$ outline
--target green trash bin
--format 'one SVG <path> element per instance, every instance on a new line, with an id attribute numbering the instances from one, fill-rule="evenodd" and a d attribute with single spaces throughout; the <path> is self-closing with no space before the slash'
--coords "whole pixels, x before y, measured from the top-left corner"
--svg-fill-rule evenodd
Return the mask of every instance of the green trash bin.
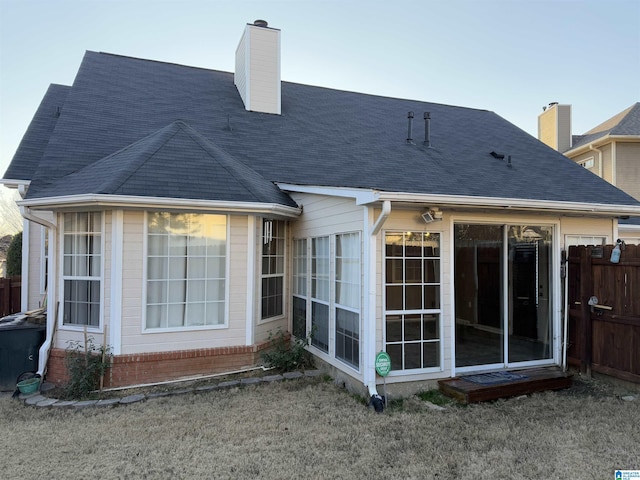
<path id="1" fill-rule="evenodd" d="M 15 391 L 17 377 L 25 372 L 34 372 L 38 371 L 39 350 L 44 341 L 46 329 L 45 325 L 27 323 L 15 324 L 0 324 L 0 391 Z"/>

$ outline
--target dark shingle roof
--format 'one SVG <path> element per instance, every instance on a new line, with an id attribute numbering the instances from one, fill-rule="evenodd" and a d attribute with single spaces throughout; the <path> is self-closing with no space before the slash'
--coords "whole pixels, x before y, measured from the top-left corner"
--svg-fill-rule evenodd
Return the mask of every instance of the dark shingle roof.
<path id="1" fill-rule="evenodd" d="M 582 135 L 573 136 L 572 146 L 569 150 L 574 149 L 592 142 L 608 135 L 616 136 L 618 135 L 622 136 L 627 135 L 636 136 L 640 136 L 640 102 L 638 102 Z"/>
<path id="2" fill-rule="evenodd" d="M 208 141 L 184 122 L 176 121 L 115 153 L 70 174 L 43 185 L 40 192 L 42 196 L 61 196 L 79 194 L 97 194 L 180 198 L 206 200 L 211 198 L 211 186 L 215 185 L 216 200 L 283 204 L 295 207 L 295 203 L 272 183 Z"/>
<path id="3" fill-rule="evenodd" d="M 70 87 L 53 84 L 50 85 L 17 149 L 14 158 L 20 161 L 12 161 L 3 178 L 18 180 L 30 180 L 38 167 L 52 132 L 59 118 Z"/>
<path id="4" fill-rule="evenodd" d="M 632 198 L 490 111 L 361 94 L 282 82 L 282 116 L 247 112 L 233 83 L 233 74 L 94 52 L 87 52 L 45 153 L 29 189 L 28 198 L 44 197 L 59 191 L 59 178 L 87 180 L 87 174 L 69 175 L 103 159 L 178 120 L 184 121 L 219 151 L 244 164 L 269 181 L 305 185 L 372 188 L 380 191 L 615 204 L 639 204 Z M 203 180 L 201 163 L 184 160 L 177 150 L 164 156 L 162 166 L 146 173 L 158 182 L 171 176 L 171 165 L 179 161 L 181 173 L 190 179 L 204 196 L 215 201 L 224 191 L 224 181 L 209 183 Z M 431 112 L 432 149 L 422 145 L 423 131 L 422 112 Z M 408 110 L 416 112 L 413 146 L 406 143 Z M 162 196 L 182 198 L 185 193 L 175 184 L 167 181 Z M 127 184 L 138 195 L 152 194 L 140 178 Z M 489 154 L 493 151 L 504 153 L 506 158 L 499 160 Z M 117 170 L 105 172 L 117 177 Z M 506 163 L 510 154 L 512 167 Z M 16 155 L 14 163 L 23 160 Z"/>

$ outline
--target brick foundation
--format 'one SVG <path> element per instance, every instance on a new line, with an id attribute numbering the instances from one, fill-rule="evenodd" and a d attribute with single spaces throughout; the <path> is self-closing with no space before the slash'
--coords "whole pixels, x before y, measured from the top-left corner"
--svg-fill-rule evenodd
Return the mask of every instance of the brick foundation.
<path id="1" fill-rule="evenodd" d="M 195 376 L 227 372 L 257 365 L 261 363 L 261 354 L 273 346 L 273 341 L 267 341 L 249 346 L 239 346 L 138 354 L 131 354 L 112 356 L 111 365 L 104 378 L 104 387 L 118 387 L 160 382 Z M 52 349 L 49 356 L 46 380 L 60 386 L 68 382 L 68 376 L 64 362 L 66 353 L 64 349 Z"/>

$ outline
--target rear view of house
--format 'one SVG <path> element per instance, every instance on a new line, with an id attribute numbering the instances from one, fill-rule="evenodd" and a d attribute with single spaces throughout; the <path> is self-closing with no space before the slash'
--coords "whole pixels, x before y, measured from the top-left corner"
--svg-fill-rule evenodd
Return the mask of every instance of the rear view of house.
<path id="1" fill-rule="evenodd" d="M 310 350 L 322 365 L 354 387 L 375 393 L 379 382 L 374 365 L 376 353 L 386 351 L 392 359 L 387 390 L 404 391 L 461 373 L 562 364 L 561 250 L 571 237 L 596 233 L 613 241 L 620 216 L 640 215 L 640 203 L 490 111 L 355 93 L 284 82 L 280 78 L 280 31 L 260 21 L 246 25 L 236 53 L 236 72 L 230 73 L 87 51 L 72 87 L 51 85 L 1 182 L 21 190 L 29 268 L 25 275 L 24 309 L 38 303 L 46 290 L 49 299 L 46 350 L 51 347 L 48 375 L 53 382 L 63 380 L 62 358 L 68 341 L 82 339 L 84 329 L 114 352 L 109 385 L 129 385 L 231 370 L 257 363 L 271 336 L 279 330 L 312 336 Z"/>

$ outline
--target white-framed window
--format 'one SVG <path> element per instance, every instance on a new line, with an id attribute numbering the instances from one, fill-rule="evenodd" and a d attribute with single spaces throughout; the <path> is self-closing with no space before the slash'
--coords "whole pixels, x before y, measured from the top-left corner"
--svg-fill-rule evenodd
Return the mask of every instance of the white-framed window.
<path id="1" fill-rule="evenodd" d="M 584 167 L 584 168 L 591 169 L 595 166 L 595 162 L 594 157 L 590 157 L 585 159 L 578 161 L 578 164 Z"/>
<path id="2" fill-rule="evenodd" d="M 606 244 L 606 236 L 579 235 L 565 235 L 565 245 L 567 249 L 569 246 L 588 245 L 594 245 L 594 246 Z"/>
<path id="3" fill-rule="evenodd" d="M 386 351 L 391 357 L 392 371 L 434 368 L 440 367 L 441 293 L 440 254 L 440 234 L 427 232 L 390 232 L 385 232 L 385 341 Z"/>
<path id="4" fill-rule="evenodd" d="M 325 352 L 329 352 L 329 326 L 330 304 L 330 270 L 331 266 L 330 251 L 330 236 L 311 238 L 312 249 L 311 260 L 311 315 L 312 345 Z"/>
<path id="5" fill-rule="evenodd" d="M 297 338 L 306 338 L 307 293 L 307 286 L 308 272 L 307 261 L 308 257 L 307 250 L 307 239 L 297 239 L 293 241 L 293 305 L 292 332 Z"/>
<path id="6" fill-rule="evenodd" d="M 293 240 L 293 269 L 292 288 L 293 332 L 299 337 L 311 332 L 311 345 L 357 370 L 360 365 L 360 347 L 362 280 L 361 232 L 350 232 L 310 238 Z"/>
<path id="7" fill-rule="evenodd" d="M 271 318 L 283 316 L 284 292 L 285 252 L 285 221 L 264 219 L 263 222 L 263 236 L 261 286 L 261 317 L 263 320 Z"/>
<path id="8" fill-rule="evenodd" d="M 147 218 L 146 316 L 145 323 L 146 330 L 169 329 L 209 328 L 226 326 L 227 271 L 227 215 L 185 213 L 149 212 Z"/>
<path id="9" fill-rule="evenodd" d="M 63 324 L 70 326 L 85 326 L 98 328 L 100 326 L 101 308 L 102 262 L 102 216 L 100 212 L 64 213 L 63 239 Z"/>

